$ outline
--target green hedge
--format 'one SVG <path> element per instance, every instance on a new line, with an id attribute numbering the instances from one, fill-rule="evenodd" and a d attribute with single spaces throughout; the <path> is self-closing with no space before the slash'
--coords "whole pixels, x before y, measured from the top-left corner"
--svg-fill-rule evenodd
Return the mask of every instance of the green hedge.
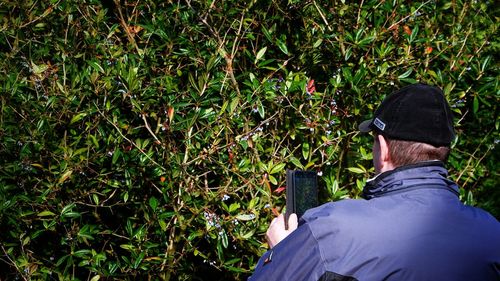
<path id="1" fill-rule="evenodd" d="M 260 255 L 266 250 L 264 234 L 275 210 L 281 211 L 284 204 L 285 169 L 301 168 L 319 172 L 322 202 L 358 197 L 367 178 L 371 176 L 371 137 L 357 133 L 356 127 L 388 93 L 404 85 L 418 81 L 441 86 L 453 107 L 458 135 L 449 164 L 452 178 L 461 185 L 462 201 L 483 207 L 499 218 L 498 164 L 498 131 L 499 73 L 495 54 L 499 53 L 497 5 L 492 1 L 298 1 L 202 1 L 8 0 L 0 2 L 0 82 L 1 86 L 0 137 L 0 279 L 31 280 L 243 280 L 250 275 Z"/>

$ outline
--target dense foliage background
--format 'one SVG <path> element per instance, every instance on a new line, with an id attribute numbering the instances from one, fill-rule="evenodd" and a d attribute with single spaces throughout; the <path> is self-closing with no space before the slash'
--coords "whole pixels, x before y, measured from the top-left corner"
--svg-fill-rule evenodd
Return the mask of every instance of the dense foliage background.
<path id="1" fill-rule="evenodd" d="M 458 136 L 448 165 L 452 178 L 460 184 L 463 202 L 485 208 L 500 218 L 498 182 L 499 72 L 495 55 L 499 54 L 498 7 L 493 1 L 372 1 L 275 0 L 271 1 L 42 0 L 0 1 L 0 226 L 0 280 L 243 280 L 250 275 L 259 256 L 266 250 L 264 233 L 275 211 L 282 211 L 286 168 L 316 170 L 320 176 L 322 202 L 357 197 L 368 177 L 372 176 L 370 136 L 358 134 L 356 126 L 369 116 L 385 95 L 406 84 L 422 81 L 442 87 L 454 110 Z"/>

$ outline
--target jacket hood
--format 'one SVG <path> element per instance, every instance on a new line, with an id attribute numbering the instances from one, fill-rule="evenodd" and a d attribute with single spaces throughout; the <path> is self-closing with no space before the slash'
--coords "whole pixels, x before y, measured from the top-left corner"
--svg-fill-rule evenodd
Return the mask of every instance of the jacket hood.
<path id="1" fill-rule="evenodd" d="M 423 188 L 431 186 L 434 188 L 443 188 L 455 193 L 458 197 L 459 193 L 458 186 L 452 181 L 447 178 L 448 174 L 443 162 L 439 161 L 426 161 L 415 164 L 399 167 L 393 170 L 382 173 L 372 179 L 368 180 L 363 190 L 362 198 L 369 199 L 386 195 L 390 193 L 401 192 L 412 189 L 419 188 Z"/>

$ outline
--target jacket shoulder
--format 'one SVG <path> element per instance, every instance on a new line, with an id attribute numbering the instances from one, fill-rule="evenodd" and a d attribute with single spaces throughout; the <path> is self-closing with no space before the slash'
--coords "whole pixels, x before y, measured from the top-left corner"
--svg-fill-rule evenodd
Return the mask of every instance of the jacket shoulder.
<path id="1" fill-rule="evenodd" d="M 334 202 L 330 202 L 309 210 L 303 215 L 302 220 L 308 223 L 312 223 L 317 220 L 336 220 L 339 224 L 342 219 L 347 219 L 351 220 L 357 217 L 361 219 L 366 220 L 369 213 L 368 208 L 370 204 L 367 200 L 361 199 L 346 199 Z"/>

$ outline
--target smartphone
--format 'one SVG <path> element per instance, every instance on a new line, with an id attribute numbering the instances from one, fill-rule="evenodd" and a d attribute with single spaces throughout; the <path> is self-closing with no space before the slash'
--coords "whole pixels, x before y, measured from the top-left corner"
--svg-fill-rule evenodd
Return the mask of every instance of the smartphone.
<path id="1" fill-rule="evenodd" d="M 286 201 L 285 224 L 286 229 L 288 229 L 288 219 L 291 214 L 295 213 L 299 219 L 308 209 L 318 206 L 319 203 L 318 198 L 317 173 L 312 171 L 292 170 L 287 170 L 286 183 Z"/>

